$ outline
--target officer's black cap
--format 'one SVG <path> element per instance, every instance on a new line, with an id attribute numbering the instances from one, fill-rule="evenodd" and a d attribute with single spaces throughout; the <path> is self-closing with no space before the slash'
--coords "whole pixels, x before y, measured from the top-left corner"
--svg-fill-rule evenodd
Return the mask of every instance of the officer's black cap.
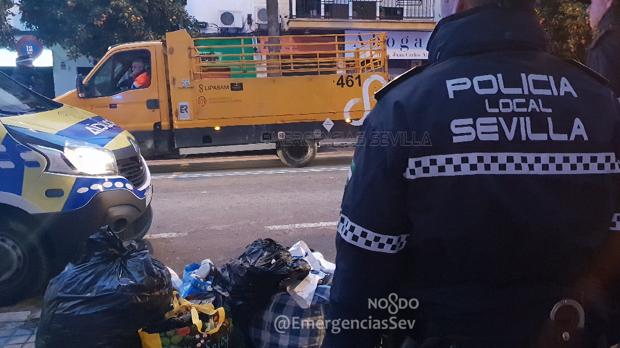
<path id="1" fill-rule="evenodd" d="M 20 64 L 21 63 L 32 63 L 34 60 L 32 56 L 28 55 L 21 55 L 16 58 L 16 63 Z"/>

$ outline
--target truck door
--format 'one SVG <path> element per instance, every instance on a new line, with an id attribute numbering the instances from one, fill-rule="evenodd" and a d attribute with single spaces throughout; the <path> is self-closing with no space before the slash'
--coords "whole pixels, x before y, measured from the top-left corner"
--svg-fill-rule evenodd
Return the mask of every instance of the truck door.
<path id="1" fill-rule="evenodd" d="M 107 56 L 106 60 L 100 63 L 84 82 L 84 92 L 82 98 L 88 99 L 82 105 L 88 105 L 90 111 L 113 121 L 139 138 L 144 136 L 152 138 L 152 133 L 156 124 L 160 124 L 162 116 L 158 92 L 159 78 L 157 62 L 153 51 L 145 48 L 139 49 L 127 49 L 119 51 Z"/>

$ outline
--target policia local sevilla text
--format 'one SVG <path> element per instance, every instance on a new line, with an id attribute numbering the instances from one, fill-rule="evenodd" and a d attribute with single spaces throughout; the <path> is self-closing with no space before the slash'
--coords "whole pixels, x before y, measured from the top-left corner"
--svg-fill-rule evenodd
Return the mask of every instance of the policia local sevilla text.
<path id="1" fill-rule="evenodd" d="M 558 78 L 548 75 L 522 73 L 518 76 L 519 84 L 511 86 L 507 85 L 503 74 L 492 74 L 482 75 L 471 78 L 464 77 L 447 80 L 446 85 L 449 98 L 454 99 L 458 97 L 459 92 L 474 90 L 476 94 L 494 96 L 522 96 L 518 98 L 511 97 L 496 99 L 486 98 L 484 104 L 486 112 L 490 114 L 497 113 L 553 113 L 552 108 L 546 106 L 542 99 L 535 96 L 554 96 L 579 98 L 569 79 L 564 77 Z M 579 140 L 588 141 L 588 135 L 582 121 L 577 117 L 573 118 L 571 129 L 560 129 L 554 128 L 553 117 L 538 118 L 534 119 L 529 116 L 509 117 L 499 117 L 460 118 L 452 120 L 450 126 L 453 136 L 453 143 L 480 141 L 500 141 L 500 137 L 509 141 L 572 141 Z"/>

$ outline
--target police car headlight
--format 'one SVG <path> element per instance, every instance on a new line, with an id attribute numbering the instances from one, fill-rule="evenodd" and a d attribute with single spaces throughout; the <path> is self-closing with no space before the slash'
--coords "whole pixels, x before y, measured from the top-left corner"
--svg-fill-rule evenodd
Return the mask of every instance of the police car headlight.
<path id="1" fill-rule="evenodd" d="M 65 145 L 64 151 L 40 145 L 29 144 L 36 150 L 43 154 L 48 159 L 47 172 L 76 175 L 118 175 L 118 171 L 114 154 L 110 151 L 106 149 L 86 145 L 68 144 Z"/>
<path id="2" fill-rule="evenodd" d="M 61 151 L 57 149 L 44 146 L 41 145 L 29 144 L 35 150 L 36 150 L 45 156 L 47 160 L 47 164 L 46 171 L 48 172 L 66 174 L 79 174 L 72 166 Z"/>
<path id="3" fill-rule="evenodd" d="M 92 146 L 88 146 L 66 143 L 63 154 L 78 172 L 89 175 L 118 175 L 118 170 L 114 154 L 110 151 L 106 149 Z"/>

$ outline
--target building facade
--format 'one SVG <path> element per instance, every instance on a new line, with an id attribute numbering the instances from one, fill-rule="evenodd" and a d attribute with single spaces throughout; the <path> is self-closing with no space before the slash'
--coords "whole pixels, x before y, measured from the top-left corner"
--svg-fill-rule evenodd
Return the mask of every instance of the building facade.
<path id="1" fill-rule="evenodd" d="M 440 17 L 439 0 L 278 0 L 281 30 L 283 34 L 363 34 L 371 32 L 386 32 L 389 60 L 388 64 L 390 76 L 394 77 L 427 60 L 426 46 L 431 33 Z M 190 15 L 196 18 L 204 35 L 213 36 L 248 35 L 264 35 L 267 31 L 267 17 L 266 0 L 187 0 L 187 9 Z M 68 56 L 66 51 L 59 46 L 45 48 L 47 58 L 45 63 L 49 69 L 53 69 L 53 89 L 57 97 L 74 88 L 77 74 L 87 74 L 95 62 L 85 57 L 74 59 Z M 16 26 L 22 25 L 17 17 L 12 20 Z"/>
<path id="2" fill-rule="evenodd" d="M 440 2 L 436 0 L 290 0 L 289 11 L 287 17 L 288 31 L 294 33 L 330 33 L 361 34 L 371 32 L 387 32 L 387 41 L 389 61 L 388 65 L 390 76 L 394 77 L 425 61 L 428 56 L 426 48 L 431 33 L 440 18 Z"/>

